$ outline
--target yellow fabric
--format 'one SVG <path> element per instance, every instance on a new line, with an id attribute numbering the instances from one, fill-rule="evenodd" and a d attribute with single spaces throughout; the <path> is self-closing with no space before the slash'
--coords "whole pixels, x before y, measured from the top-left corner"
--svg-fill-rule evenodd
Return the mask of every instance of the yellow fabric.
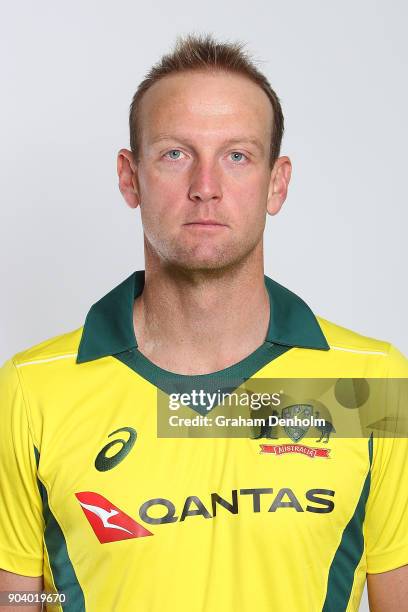
<path id="1" fill-rule="evenodd" d="M 75 363 L 82 328 L 56 337 L 14 355 L 0 370 L 0 568 L 24 575 L 44 575 L 48 591 L 60 585 L 70 563 L 88 611 L 197 612 L 295 610 L 321 610 L 327 594 L 329 571 L 345 530 L 355 511 L 370 469 L 367 438 L 331 438 L 327 444 L 316 442 L 315 435 L 302 438 L 300 444 L 330 449 L 330 458 L 287 453 L 280 456 L 260 452 L 260 444 L 271 441 L 247 439 L 158 439 L 156 429 L 156 387 L 112 356 L 80 364 Z M 346 610 L 357 612 L 367 572 L 387 571 L 408 563 L 408 469 L 407 439 L 374 439 L 370 489 L 362 531 L 365 545 L 354 572 Z M 332 349 L 326 351 L 292 348 L 259 370 L 254 378 L 293 377 L 341 377 L 408 377 L 408 362 L 392 345 L 359 335 L 319 318 L 320 325 Z M 154 535 L 100 543 L 75 493 L 92 492 L 104 497 Z M 108 436 L 115 430 L 131 426 L 138 434 L 134 445 L 126 457 L 108 471 L 96 470 L 95 459 L 107 443 L 126 434 Z M 174 505 L 174 521 L 160 524 L 147 523 L 140 512 L 145 501 L 163 499 Z M 53 567 L 54 544 L 45 550 L 43 506 L 39 482 L 48 495 L 53 542 L 66 547 L 67 560 L 56 559 Z M 214 493 L 231 503 L 236 490 L 238 511 L 235 515 L 218 502 L 214 516 L 210 495 Z M 167 508 L 153 504 L 146 513 L 153 519 L 165 516 Z M 210 516 L 191 513 L 199 508 L 191 496 L 200 500 Z M 247 491 L 255 488 L 269 490 L 257 495 Z M 40 452 L 38 474 L 34 446 Z M 321 512 L 331 503 L 335 504 L 331 512 Z M 292 502 L 292 507 L 279 506 L 278 502 Z M 316 488 L 333 494 L 311 493 Z M 294 443 L 289 438 L 272 443 Z M 63 537 L 58 540 L 57 524 Z M 183 508 L 190 513 L 182 519 Z"/>

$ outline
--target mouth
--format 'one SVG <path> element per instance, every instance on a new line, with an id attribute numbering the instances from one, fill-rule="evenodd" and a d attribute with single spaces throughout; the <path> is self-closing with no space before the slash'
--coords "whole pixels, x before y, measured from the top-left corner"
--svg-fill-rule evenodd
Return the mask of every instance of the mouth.
<path id="1" fill-rule="evenodd" d="M 226 225 L 218 222 L 218 221 L 211 219 L 200 219 L 193 222 L 183 224 L 188 227 L 207 228 L 228 227 Z"/>

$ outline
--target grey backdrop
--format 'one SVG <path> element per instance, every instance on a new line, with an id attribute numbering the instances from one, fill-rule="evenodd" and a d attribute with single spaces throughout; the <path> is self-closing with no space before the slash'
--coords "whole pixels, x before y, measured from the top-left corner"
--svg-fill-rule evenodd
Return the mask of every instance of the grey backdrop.
<path id="1" fill-rule="evenodd" d="M 132 93 L 150 65 L 171 47 L 177 34 L 212 31 L 218 38 L 245 41 L 281 98 L 287 126 L 281 153 L 291 156 L 294 170 L 288 198 L 279 216 L 267 220 L 265 272 L 303 297 L 319 315 L 361 333 L 389 341 L 408 354 L 407 301 L 405 277 L 407 213 L 405 154 L 407 138 L 406 30 L 407 8 L 402 1 L 309 2 L 214 1 L 196 4 L 190 1 L 138 3 L 127 0 L 112 2 L 73 0 L 69 2 L 22 1 L 2 5 L 0 41 L 3 90 L 1 98 L 1 213 L 0 236 L 1 288 L 0 361 L 35 343 L 80 326 L 91 304 L 132 272 L 143 267 L 142 238 L 139 211 L 131 211 L 122 200 L 117 187 L 116 154 L 119 147 L 128 146 L 127 116 Z M 368 609 L 365 595 L 361 609 Z"/>

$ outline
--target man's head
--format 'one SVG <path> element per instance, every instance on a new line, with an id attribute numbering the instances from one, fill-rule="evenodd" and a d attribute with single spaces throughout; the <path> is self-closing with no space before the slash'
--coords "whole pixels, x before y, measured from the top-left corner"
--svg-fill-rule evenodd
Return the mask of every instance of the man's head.
<path id="1" fill-rule="evenodd" d="M 267 81 L 243 52 L 239 43 L 217 43 L 210 37 L 188 37 L 178 42 L 172 54 L 164 56 L 140 85 L 133 99 L 130 112 L 131 151 L 122 149 L 117 157 L 121 192 L 130 207 L 140 206 L 145 237 L 146 255 L 186 270 L 217 270 L 235 265 L 249 257 L 262 255 L 262 237 L 267 213 L 276 214 L 285 200 L 291 171 L 290 159 L 279 156 L 283 127 L 283 118 L 279 100 Z"/>

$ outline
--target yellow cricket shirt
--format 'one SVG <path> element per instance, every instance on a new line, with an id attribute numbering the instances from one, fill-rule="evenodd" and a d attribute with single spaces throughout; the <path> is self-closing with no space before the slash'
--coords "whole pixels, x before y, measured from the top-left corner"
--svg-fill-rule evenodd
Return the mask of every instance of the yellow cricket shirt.
<path id="1" fill-rule="evenodd" d="M 134 300 L 144 287 L 144 270 L 131 275 L 91 307 L 83 327 L 55 337 L 12 356 L 0 369 L 0 568 L 26 576 L 44 575 L 46 590 L 64 592 L 67 601 L 56 609 L 93 612 L 184 612 L 357 611 L 367 573 L 384 572 L 408 563 L 408 448 L 406 438 L 357 437 L 316 440 L 316 434 L 299 437 L 281 432 L 279 439 L 232 437 L 202 438 L 186 437 L 160 438 L 157 434 L 157 389 L 166 393 L 180 384 L 198 388 L 224 381 L 270 378 L 407 378 L 407 360 L 389 343 L 367 338 L 316 317 L 300 298 L 265 275 L 272 310 L 265 343 L 245 359 L 219 373 L 196 376 L 175 375 L 154 365 L 138 351 L 131 314 Z M 191 417 L 199 412 L 187 407 Z"/>

